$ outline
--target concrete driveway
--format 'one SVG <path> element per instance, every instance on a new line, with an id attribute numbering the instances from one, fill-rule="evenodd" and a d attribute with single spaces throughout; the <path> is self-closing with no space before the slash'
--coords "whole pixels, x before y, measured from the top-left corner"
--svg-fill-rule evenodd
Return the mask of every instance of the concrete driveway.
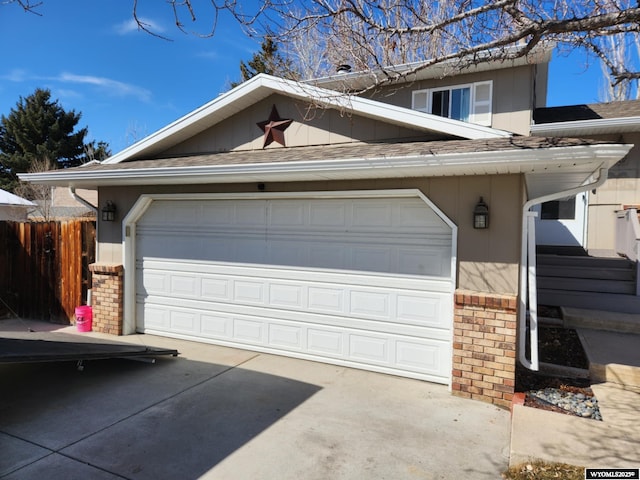
<path id="1" fill-rule="evenodd" d="M 7 479 L 245 479 L 497 479 L 508 465 L 509 413 L 492 405 L 453 397 L 444 386 L 392 376 L 247 351 L 138 334 L 120 340 L 178 349 L 181 356 L 158 358 L 155 365 L 120 359 L 89 362 L 81 372 L 71 363 L 0 365 L 0 479 Z M 0 321 L 0 331 L 10 323 Z"/>

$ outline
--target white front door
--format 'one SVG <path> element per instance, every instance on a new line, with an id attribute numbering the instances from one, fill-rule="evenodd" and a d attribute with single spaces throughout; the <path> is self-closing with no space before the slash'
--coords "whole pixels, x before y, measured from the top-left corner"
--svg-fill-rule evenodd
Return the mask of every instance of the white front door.
<path id="1" fill-rule="evenodd" d="M 533 208 L 539 213 L 536 222 L 536 244 L 541 245 L 574 246 L 584 246 L 586 239 L 586 212 L 588 201 L 586 191 L 573 197 L 544 203 Z"/>

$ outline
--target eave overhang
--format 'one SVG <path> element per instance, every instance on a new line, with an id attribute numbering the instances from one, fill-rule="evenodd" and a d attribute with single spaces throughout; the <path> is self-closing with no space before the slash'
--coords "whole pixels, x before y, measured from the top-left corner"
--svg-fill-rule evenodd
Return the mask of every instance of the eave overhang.
<path id="1" fill-rule="evenodd" d="M 599 135 L 640 132 L 640 117 L 627 117 L 604 119 L 596 119 L 536 124 L 532 125 L 530 131 L 531 135 L 540 136 L 576 136 Z"/>
<path id="2" fill-rule="evenodd" d="M 609 168 L 627 154 L 632 145 L 618 144 L 593 144 L 562 147 L 436 154 L 432 153 L 402 156 L 383 155 L 355 158 L 341 158 L 279 162 L 153 167 L 153 160 L 113 165 L 103 165 L 89 169 L 58 170 L 40 173 L 19 174 L 21 180 L 53 186 L 69 186 L 79 188 L 95 188 L 103 186 L 162 185 L 182 185 L 228 183 L 325 181 L 368 179 L 513 174 L 524 174 L 529 197 L 538 196 L 578 186 L 586 182 L 601 168 Z"/>

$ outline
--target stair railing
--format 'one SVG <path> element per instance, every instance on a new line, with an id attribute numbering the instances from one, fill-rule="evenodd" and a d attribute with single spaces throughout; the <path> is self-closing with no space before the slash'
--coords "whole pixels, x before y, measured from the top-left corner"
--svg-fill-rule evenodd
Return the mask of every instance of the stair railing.
<path id="1" fill-rule="evenodd" d="M 640 268 L 640 222 L 638 218 L 637 208 L 628 208 L 628 209 L 616 211 L 617 216 L 616 223 L 615 245 L 617 253 L 636 263 L 636 295 L 640 297 L 640 285 L 639 281 L 640 273 L 639 266 Z"/>

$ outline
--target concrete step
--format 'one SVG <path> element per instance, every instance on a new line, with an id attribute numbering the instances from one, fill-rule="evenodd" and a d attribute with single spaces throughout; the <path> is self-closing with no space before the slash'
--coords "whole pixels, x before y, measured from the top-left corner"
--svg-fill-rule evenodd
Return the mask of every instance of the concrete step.
<path id="1" fill-rule="evenodd" d="M 623 313 L 640 314 L 640 297 L 633 295 L 628 295 L 608 293 L 581 292 L 565 290 L 553 290 L 541 288 L 537 291 L 539 305 L 591 309 Z"/>
<path id="2" fill-rule="evenodd" d="M 538 289 L 557 290 L 583 292 L 607 293 L 629 295 L 635 295 L 636 289 L 635 280 L 631 281 L 626 280 L 608 280 L 588 278 L 577 278 L 555 277 L 537 276 L 537 283 Z"/>
<path id="3" fill-rule="evenodd" d="M 626 333 L 585 328 L 577 328 L 577 332 L 582 344 L 589 363 L 589 372 L 592 383 L 613 383 L 625 388 L 640 389 L 640 329 L 635 333 Z"/>
<path id="4" fill-rule="evenodd" d="M 537 275 L 538 303 L 542 305 L 586 308 L 631 313 L 640 313 L 640 299 L 636 295 L 636 264 L 624 258 L 616 257 L 591 257 L 587 255 L 570 255 L 538 254 L 537 259 Z"/>
<path id="5" fill-rule="evenodd" d="M 621 268 L 593 268 L 581 266 L 541 264 L 537 266 L 537 273 L 538 277 L 556 277 L 567 278 L 590 279 L 633 281 L 635 280 L 635 270 L 627 267 Z"/>
<path id="6" fill-rule="evenodd" d="M 537 255 L 537 265 L 548 265 L 591 268 L 604 270 L 605 269 L 628 269 L 634 271 L 636 267 L 634 263 L 625 258 L 596 257 L 584 256 L 549 255 Z"/>
<path id="7" fill-rule="evenodd" d="M 635 334 L 640 335 L 640 314 L 628 313 L 578 308 L 561 307 L 562 320 L 564 328 L 581 329 L 591 329 L 597 331 L 601 331 L 616 332 L 624 334 Z"/>

